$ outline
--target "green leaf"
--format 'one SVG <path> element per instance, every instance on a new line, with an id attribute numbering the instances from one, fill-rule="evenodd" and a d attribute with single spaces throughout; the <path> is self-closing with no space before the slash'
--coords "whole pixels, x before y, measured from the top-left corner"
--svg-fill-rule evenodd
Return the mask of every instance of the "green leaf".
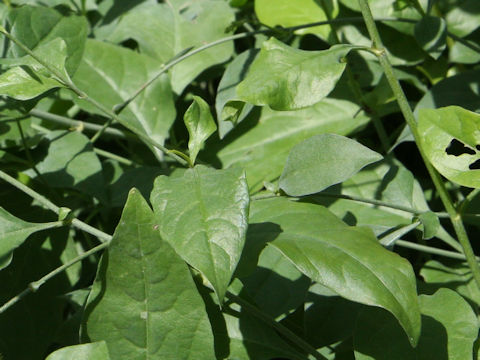
<path id="1" fill-rule="evenodd" d="M 221 304 L 221 302 L 238 262 L 244 245 L 248 218 L 249 196 L 244 172 L 239 169 L 216 170 L 207 168 L 203 166 L 197 166 L 184 172 L 183 177 L 175 178 L 161 176 L 156 179 L 151 196 L 151 201 L 162 238 L 169 242 L 178 254 L 189 264 L 201 272 L 212 285 Z"/>
<path id="2" fill-rule="evenodd" d="M 472 358 L 473 345 L 478 333 L 478 324 L 475 314 L 465 300 L 451 289 L 440 289 L 433 296 L 421 295 L 419 299 L 422 316 L 422 332 L 417 348 L 412 348 L 396 322 L 389 313 L 371 310 L 364 311 L 357 320 L 357 328 L 354 335 L 355 359 L 362 360 L 379 360 L 422 359 L 439 359 L 460 360 Z"/>
<path id="3" fill-rule="evenodd" d="M 446 22 L 441 18 L 433 16 L 424 16 L 415 26 L 415 38 L 420 46 L 434 59 L 438 59 L 446 48 L 447 30 Z"/>
<path id="4" fill-rule="evenodd" d="M 339 135 L 331 134 L 322 134 L 310 138 L 297 145 L 290 151 L 285 167 L 281 176 L 279 185 L 286 193 L 292 196 L 301 196 L 319 192 L 332 185 L 345 181 L 367 165 L 382 159 L 381 155 L 360 144 L 354 140 Z"/>
<path id="5" fill-rule="evenodd" d="M 427 157 L 432 164 L 443 176 L 452 181 L 464 186 L 476 188 L 480 188 L 480 115 L 457 106 L 448 107 L 434 110 L 430 109 L 423 109 L 419 111 L 418 126 L 421 141 L 421 145 Z"/>
<path id="6" fill-rule="evenodd" d="M 247 104 L 240 100 L 237 94 L 237 86 L 245 77 L 251 64 L 259 51 L 258 49 L 250 49 L 240 54 L 227 66 L 218 86 L 215 104 L 218 124 L 219 135 L 221 139 L 246 117 L 253 107 L 251 104 Z"/>
<path id="7" fill-rule="evenodd" d="M 430 239 L 436 235 L 440 226 L 440 222 L 438 216 L 434 213 L 430 211 L 429 211 L 419 215 L 419 219 L 421 222 L 423 226 L 423 238 L 426 239 Z"/>
<path id="8" fill-rule="evenodd" d="M 461 4 L 456 5 L 452 6 L 451 10 L 446 14 L 446 19 L 449 31 L 455 35 L 460 37 L 464 37 L 472 32 L 477 29 L 480 25 L 480 3 L 475 0 L 460 0 Z"/>
<path id="9" fill-rule="evenodd" d="M 342 59 L 355 47 L 351 45 L 336 45 L 327 50 L 319 51 L 306 51 L 293 48 L 275 39 L 271 38 L 263 43 L 260 53 L 256 58 L 250 68 L 247 77 L 237 86 L 237 93 L 241 100 L 256 105 L 268 105 L 275 110 L 291 110 L 304 108 L 319 102 L 331 92 L 340 78 L 347 63 Z"/>
<path id="10" fill-rule="evenodd" d="M 252 191 L 259 190 L 265 181 L 272 181 L 280 176 L 290 150 L 298 143 L 314 135 L 325 133 L 336 133 L 342 135 L 347 135 L 365 124 L 370 119 L 353 103 L 348 101 L 333 99 L 326 99 L 311 107 L 302 110 L 287 112 L 276 112 L 266 107 L 261 109 L 261 116 L 258 111 L 252 111 L 250 115 L 238 125 L 237 129 L 215 146 L 210 146 L 209 150 L 219 158 L 223 167 L 240 166 L 246 169 L 248 183 Z"/>
<path id="11" fill-rule="evenodd" d="M 225 30 L 234 20 L 234 12 L 225 1 L 202 0 L 191 3 L 187 2 L 182 3 L 174 2 L 159 3 L 155 1 L 147 1 L 127 12 L 113 29 L 106 27 L 105 40 L 112 42 L 119 43 L 132 38 L 138 42 L 140 51 L 156 60 L 157 65 L 164 64 L 176 55 L 183 51 L 192 47 L 197 47 L 209 42 L 225 37 Z M 171 71 L 172 88 L 178 94 L 202 72 L 210 66 L 224 62 L 230 57 L 233 51 L 233 43 L 226 43 L 197 54 L 175 66 Z"/>
<path id="12" fill-rule="evenodd" d="M 13 251 L 25 241 L 32 233 L 43 230 L 53 228 L 59 226 L 58 222 L 44 223 L 34 223 L 26 222 L 12 215 L 1 207 L 0 208 L 0 269 L 2 269 L 10 264 L 11 258 Z"/>
<path id="13" fill-rule="evenodd" d="M 7 20 L 10 26 L 10 33 L 31 50 L 35 50 L 39 45 L 47 43 L 57 38 L 61 38 L 65 41 L 67 56 L 65 65 L 67 70 L 70 75 L 74 74 L 79 64 L 82 57 L 88 30 L 87 19 L 84 17 L 72 15 L 68 16 L 64 16 L 55 9 L 41 6 L 23 6 L 11 10 Z M 24 51 L 13 43 L 7 54 L 10 57 L 21 57 L 26 55 Z"/>
<path id="14" fill-rule="evenodd" d="M 86 44 L 85 53 L 79 68 L 73 79 L 77 86 L 87 93 L 92 98 L 98 100 L 101 104 L 110 109 L 126 100 L 133 94 L 158 71 L 158 63 L 149 57 L 135 52 L 129 49 L 94 40 L 88 40 Z M 120 117 L 135 132 L 143 134 L 161 143 L 168 137 L 169 130 L 175 118 L 176 114 L 168 76 L 163 75 L 147 88 L 121 112 Z M 105 115 L 89 103 L 77 97 L 73 97 L 73 101 L 83 109 L 92 113 Z"/>
<path id="15" fill-rule="evenodd" d="M 105 192 L 103 187 L 104 181 L 101 164 L 93 149 L 93 147 L 88 138 L 80 132 L 73 132 L 57 130 L 51 132 L 46 135 L 44 140 L 37 149 L 42 158 L 36 165 L 36 168 L 43 178 L 51 187 L 62 188 L 73 188 L 94 196 L 106 203 Z M 37 178 L 37 173 L 32 169 L 24 172 L 33 178 Z"/>
<path id="16" fill-rule="evenodd" d="M 415 275 L 409 261 L 385 249 L 379 243 L 368 228 L 349 227 L 324 207 L 317 205 L 298 203 L 283 199 L 274 198 L 252 202 L 251 223 L 271 222 L 278 225 L 282 230 L 277 230 L 277 237 L 268 245 L 274 247 L 290 260 L 301 272 L 345 298 L 360 303 L 384 308 L 394 315 L 407 333 L 411 343 L 415 345 L 420 334 L 420 314 L 417 300 Z"/>
<path id="17" fill-rule="evenodd" d="M 117 359 L 214 359 L 213 338 L 203 302 L 197 291 L 187 266 L 175 253 L 168 243 L 163 240 L 156 229 L 157 226 L 152 211 L 137 190 L 133 189 L 130 193 L 121 218 L 109 247 L 102 259 L 87 305 L 84 332 L 92 341 L 106 341 L 111 358 Z"/>
<path id="18" fill-rule="evenodd" d="M 284 27 L 289 27 L 328 20 L 335 17 L 338 13 L 338 2 L 330 0 L 325 2 L 319 2 L 312 0 L 298 0 L 294 2 L 287 0 L 276 1 L 273 5 L 270 0 L 255 0 L 255 12 L 260 22 L 271 27 L 279 26 Z M 318 35 L 327 40 L 331 31 L 331 26 L 319 26 L 297 30 L 295 33 L 300 35 L 309 33 Z M 326 4 L 327 9 L 323 8 Z"/>
<path id="19" fill-rule="evenodd" d="M 184 115 L 184 122 L 187 128 L 189 135 L 189 139 L 188 146 L 191 163 L 194 164 L 198 153 L 202 148 L 205 142 L 217 129 L 215 122 L 211 114 L 209 106 L 203 99 L 197 96 L 193 96 L 193 102 Z"/>
<path id="20" fill-rule="evenodd" d="M 69 360 L 73 359 L 80 360 L 110 360 L 110 358 L 106 344 L 103 340 L 99 342 L 91 343 L 69 346 L 55 351 L 48 356 L 45 360 Z"/>

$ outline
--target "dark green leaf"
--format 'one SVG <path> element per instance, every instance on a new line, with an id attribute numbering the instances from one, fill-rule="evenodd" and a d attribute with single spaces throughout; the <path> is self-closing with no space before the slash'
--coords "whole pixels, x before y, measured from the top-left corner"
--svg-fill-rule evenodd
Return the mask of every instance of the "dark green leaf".
<path id="1" fill-rule="evenodd" d="M 343 72 L 346 65 L 344 58 L 354 47 L 350 45 L 336 45 L 327 50 L 321 51 L 304 51 L 290 47 L 272 37 L 264 43 L 260 52 L 249 69 L 248 76 L 237 86 L 237 93 L 240 99 L 255 105 L 268 105 L 275 110 L 291 110 L 304 108 L 318 103 L 332 91 Z"/>
<path id="2" fill-rule="evenodd" d="M 355 141 L 343 136 L 332 134 L 322 134 L 310 138 L 295 146 L 290 152 L 284 169 L 280 179 L 280 187 L 288 194 L 292 196 L 301 196 L 319 192 L 332 185 L 345 181 L 367 165 L 382 159 L 381 155 Z"/>
<path id="3" fill-rule="evenodd" d="M 180 256 L 188 263 L 201 272 L 212 285 L 220 301 L 222 300 L 241 255 L 244 244 L 248 218 L 249 196 L 244 172 L 239 169 L 217 170 L 207 168 L 203 166 L 197 166 L 184 172 L 183 177 L 173 178 L 161 176 L 156 179 L 151 196 L 151 200 L 161 236 L 168 241 Z"/>
<path id="4" fill-rule="evenodd" d="M 186 265 L 175 253 L 168 243 L 159 235 L 152 211 L 137 190 L 133 189 L 130 193 L 120 221 L 108 250 L 103 256 L 93 288 L 88 300 L 86 320 L 84 324 L 84 333 L 93 341 L 105 340 L 111 357 L 118 360 L 127 359 L 214 359 L 213 338 L 204 305 Z"/>
<path id="5" fill-rule="evenodd" d="M 435 59 L 438 59 L 446 47 L 447 33 L 447 27 L 445 22 L 442 18 L 431 16 L 424 16 L 415 26 L 415 38 L 420 46 Z"/>

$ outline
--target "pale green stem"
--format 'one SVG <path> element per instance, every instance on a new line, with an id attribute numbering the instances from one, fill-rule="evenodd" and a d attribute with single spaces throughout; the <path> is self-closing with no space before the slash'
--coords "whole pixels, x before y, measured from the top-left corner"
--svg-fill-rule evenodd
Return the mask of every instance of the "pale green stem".
<path id="1" fill-rule="evenodd" d="M 327 360 L 323 355 L 319 353 L 316 349 L 304 340 L 298 336 L 289 329 L 276 321 L 268 315 L 263 312 L 247 301 L 238 296 L 231 293 L 232 292 L 227 292 L 226 296 L 231 300 L 241 306 L 243 310 L 253 315 L 275 329 L 281 334 L 291 341 L 296 344 L 305 351 L 313 356 L 318 360 Z"/>
<path id="2" fill-rule="evenodd" d="M 109 244 L 111 239 L 110 235 L 104 233 L 103 237 L 108 240 L 101 244 L 87 251 L 81 255 L 69 261 L 63 265 L 55 269 L 38 280 L 33 282 L 29 284 L 27 288 L 17 295 L 9 300 L 4 304 L 0 308 L 0 314 L 1 314 L 21 300 L 30 293 L 35 292 L 49 280 L 55 276 L 59 274 L 71 266 L 80 261 L 106 248 Z"/>
<path id="3" fill-rule="evenodd" d="M 445 257 L 462 260 L 466 260 L 466 258 L 463 254 L 456 252 L 426 246 L 406 241 L 402 240 L 396 240 L 395 245 L 406 248 L 408 248 L 422 252 Z M 475 257 L 476 261 L 480 261 L 480 257 Z"/>
<path id="4" fill-rule="evenodd" d="M 358 0 L 366 26 L 373 43 L 373 49 L 376 53 L 388 81 L 396 98 L 402 113 L 413 135 L 420 153 L 432 180 L 434 185 L 438 192 L 445 208 L 451 219 L 457 237 L 462 247 L 473 276 L 479 289 L 480 289 L 480 267 L 478 263 L 475 259 L 475 255 L 470 243 L 460 215 L 455 208 L 442 180 L 439 174 L 433 167 L 426 156 L 422 147 L 420 145 L 420 135 L 417 129 L 415 118 L 407 99 L 400 84 L 393 71 L 393 68 L 388 58 L 386 51 L 383 46 L 380 36 L 368 4 L 367 0 Z"/>
<path id="5" fill-rule="evenodd" d="M 111 159 L 128 166 L 132 166 L 136 164 L 132 161 L 116 154 L 97 148 L 94 148 L 94 152 L 100 156 Z"/>

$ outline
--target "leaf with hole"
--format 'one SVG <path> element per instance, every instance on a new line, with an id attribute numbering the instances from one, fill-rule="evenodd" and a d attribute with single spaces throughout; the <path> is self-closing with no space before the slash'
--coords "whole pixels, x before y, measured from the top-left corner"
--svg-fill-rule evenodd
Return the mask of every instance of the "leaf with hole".
<path id="1" fill-rule="evenodd" d="M 197 290 L 187 266 L 158 232 L 155 217 L 147 203 L 136 189 L 132 189 L 109 247 L 102 258 L 92 290 L 87 304 L 82 333 L 93 341 L 105 341 L 111 357 L 118 360 L 129 359 L 214 359 L 213 337 L 203 302 Z"/>
<path id="2" fill-rule="evenodd" d="M 236 168 L 221 170 L 211 169 L 204 166 L 197 166 L 184 172 L 183 177 L 173 178 L 161 176 L 155 180 L 151 198 L 159 231 L 162 236 L 188 264 L 200 271 L 212 285 L 219 300 L 221 302 L 240 258 L 245 241 L 248 217 L 249 197 L 244 171 Z"/>
<path id="3" fill-rule="evenodd" d="M 330 49 L 321 51 L 306 51 L 293 48 L 275 39 L 271 38 L 263 43 L 261 51 L 250 67 L 247 76 L 237 87 L 237 94 L 241 100 L 256 105 L 267 105 L 276 110 L 292 110 L 304 108 L 318 103 L 332 91 L 340 78 L 346 66 L 345 56 L 355 47 L 351 45 L 334 45 Z"/>
<path id="4" fill-rule="evenodd" d="M 357 142 L 344 136 L 333 134 L 321 134 L 305 140 L 293 148 L 290 152 L 284 169 L 280 178 L 279 184 L 281 189 L 291 196 L 299 196 L 311 194 L 319 192 L 332 185 L 345 181 L 367 165 L 382 160 L 382 156 Z"/>
<path id="5" fill-rule="evenodd" d="M 434 167 L 444 176 L 448 179 L 461 185 L 474 188 L 480 188 L 480 115 L 457 106 L 451 106 L 434 110 L 430 109 L 423 109 L 419 111 L 418 128 L 421 139 L 421 145 L 427 157 Z"/>

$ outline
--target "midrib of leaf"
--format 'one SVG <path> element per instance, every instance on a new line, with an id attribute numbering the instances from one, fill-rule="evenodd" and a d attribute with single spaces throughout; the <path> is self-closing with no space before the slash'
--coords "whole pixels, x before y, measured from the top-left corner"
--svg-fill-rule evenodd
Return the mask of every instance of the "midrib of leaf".
<path id="1" fill-rule="evenodd" d="M 354 256 L 336 245 L 329 242 L 323 241 L 320 238 L 320 243 L 321 242 L 336 249 L 342 253 L 350 257 L 358 264 L 362 267 L 366 269 L 381 283 L 391 296 L 394 301 L 400 308 L 406 317 L 409 318 L 407 313 L 402 305 L 398 301 L 391 290 L 386 286 L 382 279 L 381 279 L 366 265 Z M 301 248 L 298 248 L 296 242 L 291 242 L 295 247 L 304 257 L 312 267 L 320 273 L 319 269 L 311 262 L 308 256 L 304 252 Z M 319 239 L 307 235 L 301 234 L 292 234 L 293 236 L 297 236 L 300 238 L 306 239 L 317 242 L 319 241 Z M 280 251 L 296 268 L 297 266 L 281 249 L 273 245 L 276 249 Z M 332 288 L 331 290 L 335 292 Z"/>
<path id="2" fill-rule="evenodd" d="M 197 169 L 192 169 L 194 175 L 194 179 L 195 191 L 198 198 L 199 208 L 200 206 L 200 212 L 203 222 L 205 225 L 206 230 L 205 230 L 207 246 L 209 251 L 209 255 L 212 266 L 215 264 L 209 239 L 209 233 L 210 231 L 207 219 L 206 209 L 202 200 L 203 199 L 201 189 L 201 182 L 199 174 L 197 173 Z M 213 266 L 213 270 L 215 278 L 216 284 L 219 284 L 217 271 L 215 266 Z"/>

